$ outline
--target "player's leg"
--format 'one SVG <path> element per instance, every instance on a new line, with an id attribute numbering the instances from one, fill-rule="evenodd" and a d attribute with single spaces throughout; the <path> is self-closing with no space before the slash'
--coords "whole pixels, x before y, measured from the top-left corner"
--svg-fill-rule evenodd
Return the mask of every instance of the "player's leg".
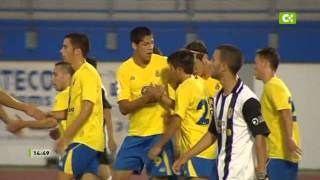
<path id="1" fill-rule="evenodd" d="M 103 154 L 102 155 L 100 159 L 99 172 L 99 177 L 103 180 L 107 180 L 112 177 L 111 175 L 112 171 L 111 173 L 111 167 L 113 160 L 112 154 L 108 153 L 107 149 L 105 149 Z"/>
<path id="2" fill-rule="evenodd" d="M 65 153 L 59 160 L 58 169 L 59 171 L 57 177 L 58 180 L 64 180 L 73 179 L 74 175 L 73 168 L 74 164 L 74 161 L 72 161 L 73 153 L 74 149 L 78 147 L 78 145 L 76 144 L 71 144 L 66 148 Z"/>
<path id="3" fill-rule="evenodd" d="M 133 171 L 131 170 L 117 170 L 113 171 L 112 175 L 112 179 L 119 180 L 128 180 L 129 178 L 133 173 Z"/>
<path id="4" fill-rule="evenodd" d="M 144 155 L 144 160 L 145 162 L 148 175 L 152 177 L 152 179 L 168 179 L 168 177 L 173 176 L 172 166 L 174 157 L 173 143 L 170 140 L 164 147 L 162 151 L 158 157 L 154 160 L 150 160 L 147 156 L 147 151 Z M 152 148 L 159 140 L 161 136 L 162 135 L 153 135 L 155 136 L 150 136 L 148 140 L 147 139 L 148 143 L 146 143 L 146 149 L 148 150 Z"/>
<path id="5" fill-rule="evenodd" d="M 141 173 L 144 165 L 142 158 L 142 154 L 144 154 L 147 152 L 144 152 L 145 146 L 145 138 L 143 137 L 137 137 L 129 136 L 124 139 L 124 140 L 119 151 L 114 164 L 112 168 L 113 168 L 112 178 L 118 180 L 127 180 L 133 173 L 134 172 L 139 173 L 137 174 Z"/>
<path id="6" fill-rule="evenodd" d="M 111 178 L 111 169 L 109 165 L 104 164 L 100 164 L 99 167 L 99 177 L 103 180 L 109 180 L 107 179 Z"/>
<path id="7" fill-rule="evenodd" d="M 99 180 L 100 178 L 96 175 L 92 173 L 86 173 L 82 175 L 81 180 Z"/>
<path id="8" fill-rule="evenodd" d="M 212 159 L 207 159 L 199 157 L 194 157 L 187 161 L 187 163 L 183 166 L 182 170 L 182 174 L 187 178 L 198 180 L 207 180 L 212 174 L 212 172 L 214 168 L 214 160 Z"/>
<path id="9" fill-rule="evenodd" d="M 269 159 L 269 161 L 267 169 L 267 173 L 269 177 L 269 179 L 274 180 L 293 180 L 297 179 L 298 164 L 286 160 L 278 159 Z"/>

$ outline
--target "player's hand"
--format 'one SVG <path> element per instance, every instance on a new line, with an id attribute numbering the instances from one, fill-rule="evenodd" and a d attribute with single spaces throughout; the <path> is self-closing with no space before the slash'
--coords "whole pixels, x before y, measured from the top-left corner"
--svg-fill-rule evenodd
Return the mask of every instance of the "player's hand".
<path id="1" fill-rule="evenodd" d="M 162 147 L 156 145 L 154 146 L 149 150 L 148 155 L 149 159 L 153 160 L 156 159 L 157 156 L 161 153 L 162 149 Z"/>
<path id="2" fill-rule="evenodd" d="M 13 133 L 17 133 L 18 132 L 25 127 L 22 125 L 22 121 L 20 120 L 12 120 L 8 123 L 7 128 L 7 130 Z"/>
<path id="3" fill-rule="evenodd" d="M 301 157 L 302 155 L 302 151 L 295 142 L 292 138 L 291 138 L 287 140 L 287 148 L 290 154 L 297 157 Z"/>
<path id="4" fill-rule="evenodd" d="M 36 119 L 36 120 L 40 120 L 45 118 L 46 116 L 46 114 L 36 107 L 32 105 L 26 105 L 25 113 L 30 116 Z"/>
<path id="5" fill-rule="evenodd" d="M 162 95 L 164 92 L 164 88 L 162 86 L 156 85 L 151 84 L 151 85 L 145 87 L 143 91 L 143 95 L 147 96 L 149 98 L 149 102 L 152 103 L 160 101 L 160 99 Z"/>
<path id="6" fill-rule="evenodd" d="M 114 139 L 115 138 L 110 138 L 108 141 L 108 146 L 112 154 L 116 154 L 115 153 L 117 149 L 117 145 Z"/>
<path id="7" fill-rule="evenodd" d="M 55 129 L 51 129 L 49 132 L 49 135 L 51 139 L 56 140 L 60 137 L 60 133 L 58 128 L 53 128 Z"/>
<path id="8" fill-rule="evenodd" d="M 174 163 L 172 169 L 173 167 L 173 170 L 176 175 L 180 175 L 181 170 L 182 166 L 186 163 L 187 159 L 182 156 L 183 157 L 178 158 Z"/>
<path id="9" fill-rule="evenodd" d="M 67 143 L 67 139 L 66 141 L 65 137 L 60 137 L 55 143 L 55 148 L 54 148 L 56 153 L 61 154 L 64 152 L 65 147 Z"/>

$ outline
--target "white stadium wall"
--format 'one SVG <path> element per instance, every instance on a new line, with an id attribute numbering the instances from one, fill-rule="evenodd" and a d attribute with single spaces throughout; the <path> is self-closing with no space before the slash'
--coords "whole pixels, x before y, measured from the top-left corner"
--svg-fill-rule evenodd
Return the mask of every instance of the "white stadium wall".
<path id="1" fill-rule="evenodd" d="M 304 156 L 300 168 L 320 169 L 320 144 L 317 139 L 319 136 L 318 129 L 320 126 L 320 120 L 316 113 L 320 99 L 320 70 L 320 64 L 282 64 L 279 69 L 279 75 L 287 84 L 292 92 L 295 103 L 297 107 L 298 119 L 302 136 L 302 145 Z M 29 102 L 36 102 L 41 104 L 41 109 L 49 111 L 54 99 L 56 93 L 50 84 L 50 72 L 54 66 L 54 62 L 28 62 L 0 61 L 0 87 L 17 96 Z M 5 130 L 5 125 L 0 122 L 0 165 L 43 165 L 47 162 L 42 158 L 30 158 L 28 155 L 28 149 L 52 149 L 54 142 L 48 138 L 48 131 L 35 131 L 26 129 L 19 137 L 16 137 Z M 99 71 L 102 75 L 103 83 L 108 92 L 108 96 L 113 106 L 112 111 L 112 115 L 116 140 L 120 144 L 127 133 L 128 123 L 127 117 L 121 115 L 118 109 L 115 96 L 117 90 L 115 77 L 115 73 L 120 63 L 111 63 L 101 62 L 98 66 Z M 249 64 L 244 66 L 239 76 L 260 96 L 262 87 L 262 83 L 255 81 L 253 75 L 253 65 Z M 8 108 L 11 118 L 16 118 L 17 113 L 20 117 L 27 117 L 22 113 L 18 113 Z"/>

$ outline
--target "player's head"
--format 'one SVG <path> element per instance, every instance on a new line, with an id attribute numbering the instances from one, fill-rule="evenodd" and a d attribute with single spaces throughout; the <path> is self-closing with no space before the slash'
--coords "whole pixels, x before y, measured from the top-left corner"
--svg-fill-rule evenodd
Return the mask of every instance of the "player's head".
<path id="1" fill-rule="evenodd" d="M 214 78 L 221 79 L 221 78 L 225 73 L 229 73 L 234 76 L 236 76 L 241 67 L 243 63 L 243 56 L 240 50 L 236 47 L 232 45 L 219 45 L 215 50 L 213 55 L 212 70 L 212 77 Z"/>
<path id="2" fill-rule="evenodd" d="M 208 57 L 208 50 L 204 42 L 200 40 L 196 40 L 191 42 L 184 48 L 193 51 L 195 54 L 195 63 L 194 68 L 195 74 L 197 74 L 203 76 L 210 76 L 211 74 L 211 62 Z"/>
<path id="3" fill-rule="evenodd" d="M 135 51 L 135 55 L 145 62 L 149 62 L 151 58 L 153 52 L 154 44 L 154 40 L 153 35 L 150 29 L 146 27 L 135 27 L 131 32 L 131 39 L 132 47 L 134 50 Z"/>
<path id="4" fill-rule="evenodd" d="M 54 86 L 57 91 L 62 91 L 70 85 L 71 79 L 74 72 L 73 68 L 72 67 L 69 63 L 62 61 L 57 63 L 56 62 L 53 72 L 53 76 L 52 81 Z"/>
<path id="5" fill-rule="evenodd" d="M 170 66 L 170 77 L 176 78 L 173 81 L 178 84 L 181 83 L 186 74 L 187 75 L 193 74 L 194 62 L 194 54 L 188 50 L 180 50 L 175 52 L 168 57 L 168 62 Z"/>
<path id="6" fill-rule="evenodd" d="M 276 49 L 270 47 L 266 47 L 268 48 L 265 48 L 257 50 L 255 60 L 255 73 L 256 79 L 261 80 L 263 80 L 263 78 L 266 74 L 275 73 L 279 65 L 280 57 Z"/>
<path id="7" fill-rule="evenodd" d="M 88 38 L 85 34 L 79 33 L 70 33 L 65 36 L 63 42 L 63 46 L 60 51 L 63 57 L 63 60 L 72 64 L 74 62 L 73 61 L 85 59 L 90 49 L 89 39 Z"/>

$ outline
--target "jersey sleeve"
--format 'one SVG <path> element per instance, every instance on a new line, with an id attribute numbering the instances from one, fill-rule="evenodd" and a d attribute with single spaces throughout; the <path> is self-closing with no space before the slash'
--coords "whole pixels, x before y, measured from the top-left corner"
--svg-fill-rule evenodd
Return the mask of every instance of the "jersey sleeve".
<path id="1" fill-rule="evenodd" d="M 117 77 L 118 93 L 117 91 L 118 97 L 118 101 L 125 100 L 125 99 L 129 100 L 130 98 L 130 85 L 129 76 L 124 72 L 123 68 L 120 68 L 117 73 Z"/>
<path id="2" fill-rule="evenodd" d="M 254 137 L 257 135 L 262 135 L 267 136 L 270 134 L 270 130 L 268 129 L 267 125 L 262 116 L 261 111 L 261 106 L 258 100 L 254 98 L 250 98 L 244 103 L 242 111 L 244 119 L 247 124 L 249 128 L 249 129 Z"/>
<path id="3" fill-rule="evenodd" d="M 186 112 L 189 105 L 192 99 L 192 95 L 191 97 L 190 92 L 187 88 L 183 87 L 178 87 L 176 91 L 175 100 L 175 105 L 174 114 L 178 115 L 182 120 L 185 119 Z"/>
<path id="4" fill-rule="evenodd" d="M 272 86 L 268 86 L 267 90 L 267 94 L 274 106 L 278 111 L 280 110 L 287 109 L 291 109 L 290 98 L 290 96 L 283 87 L 277 84 L 272 84 Z"/>
<path id="5" fill-rule="evenodd" d="M 101 98 L 99 94 L 99 91 L 101 91 L 101 81 L 97 74 L 89 70 L 85 70 L 83 74 L 81 74 L 80 79 L 82 91 L 81 90 L 82 96 L 82 100 L 87 100 L 93 103 L 95 105 L 98 98 L 98 96 Z"/>
<path id="6" fill-rule="evenodd" d="M 62 111 L 67 109 L 68 108 L 69 94 L 70 93 L 65 93 L 64 92 L 57 94 L 57 96 L 55 97 L 54 104 L 52 110 L 53 111 Z"/>

